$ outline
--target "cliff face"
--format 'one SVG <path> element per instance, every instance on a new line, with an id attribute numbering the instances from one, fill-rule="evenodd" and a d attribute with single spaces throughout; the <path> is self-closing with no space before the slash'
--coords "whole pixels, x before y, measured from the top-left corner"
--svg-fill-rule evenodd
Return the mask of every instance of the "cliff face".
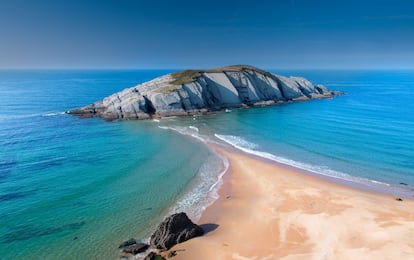
<path id="1" fill-rule="evenodd" d="M 283 102 L 321 98 L 328 98 L 341 93 L 329 91 L 322 85 L 314 85 L 309 81 L 300 77 L 286 77 L 270 73 L 251 66 L 230 66 L 221 68 L 206 70 L 189 70 L 165 75 L 133 87 L 121 91 L 85 107 L 68 111 L 68 113 L 85 117 L 101 117 L 109 120 L 120 119 L 145 119 L 162 116 L 174 116 L 199 114 L 230 108 L 270 105 Z"/>

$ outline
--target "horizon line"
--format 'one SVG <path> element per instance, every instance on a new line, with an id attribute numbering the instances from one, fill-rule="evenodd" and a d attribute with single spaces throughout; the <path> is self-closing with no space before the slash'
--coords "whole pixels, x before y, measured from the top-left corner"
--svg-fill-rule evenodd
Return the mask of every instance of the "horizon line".
<path id="1" fill-rule="evenodd" d="M 191 70 L 215 68 L 216 67 L 200 68 L 149 68 L 127 67 L 123 68 L 117 67 L 112 68 L 110 67 L 74 67 L 16 67 L 4 68 L 0 67 L 0 71 L 43 71 L 47 70 L 52 71 L 73 71 L 77 70 L 90 71 L 103 71 L 107 70 L 115 71 L 119 70 L 128 71 L 134 71 L 157 70 Z M 254 66 L 264 70 L 325 70 L 329 71 L 338 70 L 363 70 L 367 71 L 371 70 L 375 70 L 379 71 L 384 70 L 414 70 L 414 67 L 394 67 L 386 68 L 382 67 L 378 68 L 372 67 L 345 67 L 341 68 L 323 67 L 316 67 L 312 68 L 306 67 L 296 67 L 274 68 Z"/>

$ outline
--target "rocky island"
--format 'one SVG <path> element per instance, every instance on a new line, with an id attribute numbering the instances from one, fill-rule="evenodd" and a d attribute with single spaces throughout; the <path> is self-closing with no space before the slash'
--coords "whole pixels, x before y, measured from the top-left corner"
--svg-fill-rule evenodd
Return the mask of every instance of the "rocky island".
<path id="1" fill-rule="evenodd" d="M 323 85 L 315 85 L 303 77 L 287 77 L 271 73 L 252 66 L 244 65 L 236 65 L 206 70 L 186 70 L 165 75 L 131 88 L 128 88 L 87 106 L 69 111 L 67 113 L 84 117 L 100 117 L 108 120 L 123 119 L 147 119 L 168 116 L 179 116 L 200 114 L 232 108 L 262 106 L 271 105 L 293 101 L 301 101 L 320 98 L 329 98 L 341 93 L 340 92 L 330 91 Z"/>

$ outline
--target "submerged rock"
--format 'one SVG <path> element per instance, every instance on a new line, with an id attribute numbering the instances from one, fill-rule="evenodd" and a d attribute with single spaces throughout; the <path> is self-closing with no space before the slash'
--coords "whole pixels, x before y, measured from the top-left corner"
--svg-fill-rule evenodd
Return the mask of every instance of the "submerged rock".
<path id="1" fill-rule="evenodd" d="M 123 253 L 127 253 L 135 255 L 142 252 L 146 251 L 149 247 L 149 245 L 144 243 L 137 243 L 132 245 L 126 246 L 124 247 L 122 251 Z"/>
<path id="2" fill-rule="evenodd" d="M 118 248 L 120 249 L 127 246 L 133 245 L 138 243 L 138 241 L 136 239 L 132 238 L 130 238 L 130 239 L 121 243 Z"/>
<path id="3" fill-rule="evenodd" d="M 161 223 L 159 225 L 157 229 L 151 237 L 150 240 L 150 245 L 155 248 L 165 250 L 169 249 L 175 245 L 195 237 L 203 235 L 203 229 L 197 225 L 192 222 L 184 212 L 174 214 L 168 217 Z"/>
<path id="4" fill-rule="evenodd" d="M 149 245 L 144 243 L 142 243 L 133 238 L 130 239 L 121 243 L 118 248 L 121 249 L 122 249 L 123 254 L 124 253 L 137 255 L 136 254 L 146 251 L 149 247 Z"/>
<path id="5" fill-rule="evenodd" d="M 329 98 L 341 93 L 327 90 L 323 85 L 315 85 L 306 79 L 299 77 L 286 77 L 278 75 L 247 65 L 238 65 L 206 70 L 187 70 L 165 75 L 131 88 L 126 89 L 87 106 L 69 111 L 67 113 L 85 117 L 101 117 L 108 120 L 121 119 L 147 119 L 155 117 L 193 115 L 234 108 L 257 106 L 265 106 L 292 101 L 306 100 L 320 98 Z"/>

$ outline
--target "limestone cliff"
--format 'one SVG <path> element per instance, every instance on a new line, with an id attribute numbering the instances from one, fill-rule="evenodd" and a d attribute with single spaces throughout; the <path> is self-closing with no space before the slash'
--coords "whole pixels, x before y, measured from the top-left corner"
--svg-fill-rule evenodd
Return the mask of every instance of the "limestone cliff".
<path id="1" fill-rule="evenodd" d="M 286 77 L 278 75 L 250 66 L 238 65 L 206 70 L 187 70 L 165 75 L 152 80 L 121 91 L 85 107 L 68 111 L 68 113 L 85 117 L 101 117 L 109 120 L 120 119 L 145 119 L 163 116 L 176 116 L 200 114 L 230 108 L 270 105 L 292 101 L 332 97 L 340 92 L 329 91 L 322 85 L 314 85 L 303 77 Z"/>

